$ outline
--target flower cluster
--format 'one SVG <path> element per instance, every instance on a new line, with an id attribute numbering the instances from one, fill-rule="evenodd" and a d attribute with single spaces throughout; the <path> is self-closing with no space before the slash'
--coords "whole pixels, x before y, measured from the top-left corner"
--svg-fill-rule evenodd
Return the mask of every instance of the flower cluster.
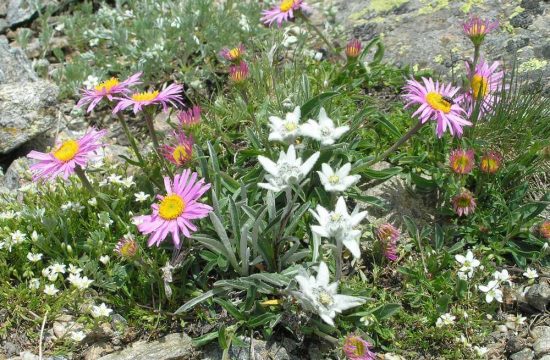
<path id="1" fill-rule="evenodd" d="M 386 223 L 379 226 L 376 230 L 376 234 L 380 242 L 384 255 L 388 260 L 393 261 L 397 260 L 397 241 L 400 235 L 400 231 L 392 225 L 388 223 Z"/>

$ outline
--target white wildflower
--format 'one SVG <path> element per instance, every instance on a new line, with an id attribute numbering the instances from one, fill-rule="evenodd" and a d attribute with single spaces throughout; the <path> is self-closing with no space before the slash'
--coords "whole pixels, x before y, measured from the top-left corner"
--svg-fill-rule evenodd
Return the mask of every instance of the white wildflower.
<path id="1" fill-rule="evenodd" d="M 320 166 L 322 167 L 322 171 L 317 171 L 321 182 L 327 192 L 342 192 L 346 190 L 350 187 L 357 183 L 361 179 L 360 175 L 349 175 L 351 168 L 351 164 L 349 163 L 344 164 L 343 166 L 335 171 L 331 168 L 329 164 L 324 163 Z"/>
<path id="2" fill-rule="evenodd" d="M 437 320 L 436 323 L 436 327 L 450 326 L 454 324 L 456 318 L 455 316 L 450 314 L 451 313 L 444 313 L 446 314 L 442 314 Z"/>
<path id="3" fill-rule="evenodd" d="M 536 270 L 530 268 L 526 268 L 528 269 L 523 273 L 523 276 L 531 280 L 533 280 L 538 277 L 538 274 Z"/>
<path id="4" fill-rule="evenodd" d="M 105 303 L 100 304 L 102 305 L 97 306 L 93 305 L 91 311 L 91 315 L 95 318 L 103 317 L 107 317 L 111 314 L 112 310 L 105 305 Z"/>
<path id="5" fill-rule="evenodd" d="M 474 258 L 474 256 L 471 250 L 468 250 L 466 256 L 460 255 L 455 255 L 455 257 L 456 261 L 460 263 L 462 265 L 459 271 L 466 274 L 468 278 L 472 277 L 475 270 L 480 264 L 480 261 Z"/>
<path id="6" fill-rule="evenodd" d="M 34 289 L 38 289 L 40 286 L 40 279 L 38 278 L 33 278 L 29 280 L 29 285 L 28 283 L 29 288 Z"/>
<path id="7" fill-rule="evenodd" d="M 81 342 L 86 336 L 86 334 L 82 331 L 73 331 L 70 336 L 71 340 L 75 341 L 76 342 Z"/>
<path id="8" fill-rule="evenodd" d="M 143 202 L 147 200 L 148 199 L 150 195 L 145 193 L 142 190 L 141 192 L 135 193 L 134 196 L 137 202 Z"/>
<path id="9" fill-rule="evenodd" d="M 45 286 L 44 291 L 45 294 L 52 296 L 59 292 L 59 291 L 55 286 L 54 284 L 49 284 Z"/>
<path id="10" fill-rule="evenodd" d="M 27 259 L 32 262 L 37 262 L 41 260 L 43 256 L 43 254 L 39 253 L 33 253 L 29 252 L 27 255 Z"/>
<path id="11" fill-rule="evenodd" d="M 110 259 L 111 258 L 107 255 L 104 255 L 99 258 L 99 261 L 105 265 L 107 265 L 109 263 Z"/>
<path id="12" fill-rule="evenodd" d="M 490 303 L 494 301 L 492 300 L 497 300 L 497 301 L 502 303 L 502 298 L 503 294 L 499 287 L 498 288 L 499 284 L 497 280 L 492 280 L 486 285 L 482 285 L 478 286 L 479 290 L 485 293 L 487 293 L 486 294 L 485 298 L 487 303 Z"/>

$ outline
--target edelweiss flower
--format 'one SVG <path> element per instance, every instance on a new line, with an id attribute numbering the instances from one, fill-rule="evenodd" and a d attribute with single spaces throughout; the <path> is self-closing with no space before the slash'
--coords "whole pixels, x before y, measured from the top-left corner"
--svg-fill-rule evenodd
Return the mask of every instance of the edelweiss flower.
<path id="1" fill-rule="evenodd" d="M 502 303 L 502 298 L 503 294 L 499 287 L 499 282 L 495 280 L 491 280 L 487 285 L 482 285 L 478 286 L 479 290 L 487 294 L 485 298 L 487 303 L 491 303 L 493 300 L 497 300 L 497 301 Z"/>
<path id="2" fill-rule="evenodd" d="M 472 277 L 475 270 L 480 264 L 480 261 L 474 258 L 474 256 L 471 250 L 468 250 L 466 256 L 460 255 L 455 255 L 455 257 L 456 261 L 460 263 L 462 265 L 459 271 L 465 273 L 469 279 Z"/>
<path id="3" fill-rule="evenodd" d="M 118 78 L 113 77 L 97 85 L 90 89 L 83 89 L 82 93 L 83 96 L 78 102 L 76 106 L 81 107 L 88 104 L 87 113 L 91 112 L 100 101 L 105 98 L 110 101 L 114 101 L 114 95 L 127 94 L 131 92 L 129 87 L 135 85 L 142 83 L 138 80 L 143 73 L 138 72 L 122 82 L 119 82 Z"/>
<path id="4" fill-rule="evenodd" d="M 370 350 L 371 344 L 366 341 L 360 337 L 356 335 L 349 335 L 345 338 L 344 343 L 343 350 L 348 360 L 375 360 L 377 355 Z"/>
<path id="5" fill-rule="evenodd" d="M 310 7 L 302 0 L 282 0 L 279 6 L 273 8 L 269 10 L 263 10 L 262 13 L 263 17 L 260 19 L 263 23 L 269 26 L 276 22 L 280 28 L 284 21 L 288 21 L 292 20 L 296 17 L 297 13 L 304 12 L 310 12 Z"/>
<path id="6" fill-rule="evenodd" d="M 187 136 L 183 131 L 176 132 L 174 131 L 172 135 L 173 138 L 170 143 L 161 146 L 161 152 L 164 157 L 169 161 L 178 166 L 182 166 L 188 162 L 192 157 L 193 144 L 194 144 L 193 138 L 191 136 Z"/>
<path id="7" fill-rule="evenodd" d="M 172 84 L 161 91 L 156 90 L 147 92 L 135 93 L 129 97 L 123 98 L 119 98 L 119 102 L 113 110 L 113 115 L 133 105 L 133 113 L 136 114 L 140 111 L 142 111 L 144 107 L 152 105 L 162 105 L 164 112 L 168 111 L 168 105 L 170 104 L 175 107 L 179 105 L 183 105 L 183 98 L 181 94 L 183 91 L 183 86 L 178 84 Z"/>
<path id="8" fill-rule="evenodd" d="M 306 274 L 296 276 L 295 278 L 299 285 L 301 291 L 291 291 L 292 295 L 297 298 L 306 310 L 316 313 L 328 324 L 334 326 L 334 318 L 336 314 L 348 309 L 364 304 L 366 300 L 358 297 L 337 294 L 338 282 L 329 283 L 329 271 L 327 266 L 324 262 L 320 262 L 317 277 L 309 276 Z"/>
<path id="9" fill-rule="evenodd" d="M 481 116 L 491 112 L 498 99 L 499 93 L 502 88 L 502 80 L 504 76 L 504 71 L 496 71 L 500 64 L 498 61 L 493 63 L 491 66 L 482 60 L 480 62 L 476 65 L 475 70 L 471 68 L 470 62 L 466 62 L 466 68 L 470 82 L 470 87 L 467 92 L 463 95 L 461 97 L 464 107 L 467 111 L 468 115 L 472 114 L 477 106 L 479 106 L 480 115 Z M 479 101 L 479 105 L 475 103 Z"/>
<path id="10" fill-rule="evenodd" d="M 290 145 L 286 154 L 282 150 L 276 163 L 263 156 L 258 156 L 258 160 L 263 167 L 268 173 L 265 177 L 268 183 L 259 183 L 258 186 L 265 189 L 275 192 L 278 192 L 287 189 L 292 185 L 298 185 L 312 169 L 320 155 L 319 151 L 315 153 L 302 164 L 302 159 L 297 159 L 295 149 L 293 145 Z"/>
<path id="11" fill-rule="evenodd" d="M 351 163 L 346 163 L 339 169 L 335 171 L 331 168 L 329 164 L 325 163 L 321 165 L 323 171 L 317 171 L 321 182 L 327 192 L 342 192 L 346 190 L 355 184 L 360 180 L 361 176 L 359 175 L 349 175 L 351 168 Z"/>
<path id="12" fill-rule="evenodd" d="M 449 313 L 444 313 L 446 314 L 442 314 L 437 320 L 436 323 L 436 327 L 450 326 L 454 324 L 456 317 L 457 316 L 452 315 Z"/>
<path id="13" fill-rule="evenodd" d="M 328 117 L 324 108 L 321 107 L 318 118 L 318 122 L 311 119 L 306 123 L 301 126 L 301 130 L 302 135 L 312 138 L 319 141 L 323 145 L 331 145 L 335 143 L 341 136 L 349 130 L 349 126 L 344 126 L 336 127 L 333 120 Z"/>
<path id="14" fill-rule="evenodd" d="M 99 306 L 92 306 L 91 313 L 91 315 L 95 318 L 103 317 L 107 317 L 111 314 L 113 310 L 107 307 L 105 303 L 103 303 Z"/>
<path id="15" fill-rule="evenodd" d="M 475 162 L 474 157 L 474 151 L 472 150 L 455 149 L 451 152 L 449 162 L 450 167 L 455 173 L 460 174 L 469 174 L 472 170 L 474 166 Z"/>
<path id="16" fill-rule="evenodd" d="M 273 141 L 281 141 L 289 143 L 293 143 L 296 138 L 302 134 L 299 123 L 300 121 L 301 110 L 299 106 L 296 106 L 293 112 L 287 113 L 284 120 L 276 116 L 270 116 L 269 118 L 271 131 L 269 135 L 268 140 Z"/>

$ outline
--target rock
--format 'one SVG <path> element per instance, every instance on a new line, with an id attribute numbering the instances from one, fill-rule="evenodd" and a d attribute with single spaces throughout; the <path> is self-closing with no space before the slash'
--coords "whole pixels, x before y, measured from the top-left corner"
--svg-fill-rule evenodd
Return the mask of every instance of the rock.
<path id="1" fill-rule="evenodd" d="M 144 359 L 167 360 L 173 360 L 196 359 L 191 338 L 185 334 L 181 333 L 173 333 L 175 334 L 170 334 L 158 340 L 150 342 L 141 341 L 137 342 L 122 350 L 102 357 L 98 360 L 131 360 Z"/>
<path id="2" fill-rule="evenodd" d="M 30 159 L 24 158 L 19 158 L 12 162 L 12 163 L 0 181 L 0 185 L 8 189 L 13 190 L 20 188 L 24 183 L 30 181 L 31 177 L 29 170 Z"/>
<path id="3" fill-rule="evenodd" d="M 58 339 L 66 336 L 70 335 L 71 332 L 75 332 L 83 330 L 83 325 L 75 322 L 73 317 L 69 315 L 63 315 L 54 321 L 52 328 L 54 334 Z"/>
<path id="4" fill-rule="evenodd" d="M 514 27 L 520 27 L 526 29 L 533 23 L 533 19 L 531 15 L 527 12 L 523 12 L 519 14 L 510 19 L 510 24 Z"/>
<path id="5" fill-rule="evenodd" d="M 4 18 L 0 18 L 0 34 L 3 34 L 9 27 L 8 23 Z"/>
<path id="6" fill-rule="evenodd" d="M 268 342 L 261 340 L 257 340 L 255 339 L 253 343 L 254 345 L 254 355 L 253 360 L 262 360 L 266 359 L 279 360 L 285 360 L 296 359 L 289 355 L 285 347 L 280 342 Z M 243 348 L 232 346 L 229 352 L 229 358 L 233 360 L 247 360 L 251 358 L 250 355 L 249 346 Z M 216 345 L 212 344 L 206 348 L 203 353 L 201 359 L 206 360 L 217 360 L 222 358 L 223 351 Z M 248 338 L 244 339 L 245 344 L 249 344 L 249 339 Z"/>
<path id="7" fill-rule="evenodd" d="M 21 49 L 11 48 L 6 38 L 0 35 L 0 84 L 28 81 L 34 81 L 38 79 L 32 68 L 30 61 L 26 57 L 24 53 Z"/>
<path id="8" fill-rule="evenodd" d="M 546 311 L 546 307 L 550 301 L 550 286 L 545 283 L 539 283 L 531 286 L 525 296 L 528 304 L 538 310 L 542 312 Z"/>
<path id="9" fill-rule="evenodd" d="M 83 354 L 83 356 L 84 360 L 96 360 L 100 358 L 103 359 L 102 355 L 110 353 L 114 350 L 110 344 L 106 342 L 100 342 L 94 344 L 86 350 Z M 135 359 L 139 359 L 139 356 L 138 358 Z"/>
<path id="10" fill-rule="evenodd" d="M 506 348 L 505 348 L 507 353 L 512 354 L 516 353 L 520 351 L 528 346 L 527 340 L 519 336 L 515 336 L 511 335 L 508 339 L 506 343 Z"/>
<path id="11" fill-rule="evenodd" d="M 538 360 L 550 360 L 550 355 L 545 355 Z"/>
<path id="12" fill-rule="evenodd" d="M 19 354 L 20 360 L 39 360 L 39 356 L 33 354 L 33 353 L 26 351 L 22 352 Z"/>
<path id="13" fill-rule="evenodd" d="M 19 353 L 21 349 L 20 346 L 12 342 L 8 341 L 7 340 L 4 344 L 4 351 L 8 357 Z"/>
<path id="14" fill-rule="evenodd" d="M 7 11 L 6 18 L 10 27 L 31 20 L 37 13 L 39 9 L 43 11 L 46 6 L 51 6 L 58 7 L 59 2 L 55 0 L 8 0 L 9 2 L 7 7 Z"/>
<path id="15" fill-rule="evenodd" d="M 56 108 L 58 91 L 58 87 L 50 82 L 42 80 L 38 80 L 34 82 L 27 82 L 8 84 L 0 84 L 0 137 L 4 140 L 0 144 L 0 154 L 5 154 L 48 130 L 54 125 L 57 114 Z"/>
<path id="16" fill-rule="evenodd" d="M 550 326 L 537 326 L 531 331 L 531 335 L 533 338 L 533 339 L 537 340 L 541 338 L 550 338 Z"/>
<path id="17" fill-rule="evenodd" d="M 510 356 L 510 360 L 530 360 L 534 359 L 534 354 L 533 350 L 529 349 L 530 348 L 526 348 Z"/>
<path id="18" fill-rule="evenodd" d="M 542 337 L 535 341 L 533 345 L 533 349 L 537 357 L 541 357 L 543 355 L 550 354 L 550 336 L 544 336 L 546 337 Z"/>

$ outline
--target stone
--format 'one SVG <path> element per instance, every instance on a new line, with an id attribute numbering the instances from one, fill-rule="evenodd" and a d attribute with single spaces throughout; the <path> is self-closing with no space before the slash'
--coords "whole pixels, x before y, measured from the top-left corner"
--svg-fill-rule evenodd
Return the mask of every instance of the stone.
<path id="1" fill-rule="evenodd" d="M 538 326 L 531 330 L 531 335 L 533 338 L 533 339 L 537 340 L 541 338 L 550 338 L 550 326 Z"/>
<path id="2" fill-rule="evenodd" d="M 542 356 L 543 355 L 550 354 L 550 336 L 545 336 L 547 337 L 542 337 L 535 341 L 533 345 L 533 349 L 537 358 Z"/>
<path id="3" fill-rule="evenodd" d="M 0 144 L 0 154 L 6 154 L 50 129 L 55 123 L 57 115 L 56 105 L 57 103 L 58 87 L 49 81 L 42 80 L 38 80 L 34 82 L 27 82 L 7 84 L 0 84 L 0 138 L 4 140 Z"/>
<path id="4" fill-rule="evenodd" d="M 58 7 L 60 3 L 56 0 L 8 0 L 8 4 L 7 9 L 6 18 L 10 27 L 26 22 L 34 18 L 37 13 L 39 9 L 42 10 L 47 6 L 51 6 Z"/>
<path id="5" fill-rule="evenodd" d="M 181 333 L 173 333 L 154 341 L 150 342 L 140 341 L 132 344 L 128 347 L 120 351 L 102 357 L 98 360 L 129 360 L 144 359 L 167 360 L 175 360 L 196 359 L 196 358 L 191 338 L 185 334 Z"/>
<path id="6" fill-rule="evenodd" d="M 275 360 L 292 360 L 297 359 L 296 357 L 289 355 L 287 349 L 283 346 L 284 342 L 274 342 L 272 341 L 268 342 L 261 340 L 253 340 L 254 348 L 253 358 L 250 354 L 249 338 L 248 338 L 242 340 L 248 345 L 244 348 L 232 346 L 229 351 L 229 358 L 233 360 L 249 360 L 247 359 L 258 360 L 270 359 Z M 220 347 L 213 343 L 205 348 L 200 358 L 204 360 L 217 360 L 222 358 L 223 351 Z"/>
<path id="7" fill-rule="evenodd" d="M 67 336 L 72 332 L 82 331 L 84 329 L 83 325 L 75 322 L 73 317 L 68 315 L 64 315 L 64 316 L 57 319 L 54 322 L 52 326 L 53 332 L 58 339 Z"/>
<path id="8" fill-rule="evenodd" d="M 532 15 L 527 12 L 523 12 L 519 14 L 510 19 L 510 24 L 514 27 L 518 28 L 519 27 L 526 29 L 533 23 L 533 20 Z"/>
<path id="9" fill-rule="evenodd" d="M 13 48 L 9 45 L 7 39 L 0 35 L 0 85 L 7 83 L 29 81 L 36 81 L 38 78 L 32 69 L 32 64 L 26 57 L 24 53 L 21 49 Z"/>
<path id="10" fill-rule="evenodd" d="M 550 355 L 545 355 L 538 360 L 550 360 Z"/>
<path id="11" fill-rule="evenodd" d="M 509 359 L 512 360 L 530 360 L 534 359 L 534 354 L 533 350 L 529 349 L 530 348 L 526 348 L 524 349 L 511 355 Z"/>
<path id="12" fill-rule="evenodd" d="M 525 296 L 526 301 L 529 305 L 542 312 L 544 312 L 547 306 L 550 301 L 550 286 L 545 283 L 539 283 L 531 286 Z"/>
<path id="13" fill-rule="evenodd" d="M 31 179 L 31 175 L 29 171 L 30 160 L 26 158 L 18 158 L 10 165 L 5 174 L 0 181 L 0 185 L 10 190 L 14 190 L 20 188 L 25 182 L 29 182 Z"/>
<path id="14" fill-rule="evenodd" d="M 12 342 L 8 341 L 7 340 L 4 344 L 4 349 L 3 349 L 7 356 L 11 356 L 19 353 L 21 349 L 20 346 Z"/>
<path id="15" fill-rule="evenodd" d="M 96 360 L 100 358 L 103 359 L 102 355 L 110 353 L 114 350 L 110 344 L 106 342 L 100 342 L 94 344 L 87 349 L 83 354 L 83 356 L 84 360 Z"/>
<path id="16" fill-rule="evenodd" d="M 512 354 L 516 353 L 527 347 L 528 344 L 526 339 L 523 338 L 519 336 L 515 336 L 513 335 L 508 338 L 508 339 L 506 343 L 506 347 L 505 348 L 507 353 Z"/>
<path id="17" fill-rule="evenodd" d="M 22 352 L 21 352 L 19 356 L 20 360 L 39 360 L 39 356 L 33 354 L 33 353 L 26 351 Z"/>

